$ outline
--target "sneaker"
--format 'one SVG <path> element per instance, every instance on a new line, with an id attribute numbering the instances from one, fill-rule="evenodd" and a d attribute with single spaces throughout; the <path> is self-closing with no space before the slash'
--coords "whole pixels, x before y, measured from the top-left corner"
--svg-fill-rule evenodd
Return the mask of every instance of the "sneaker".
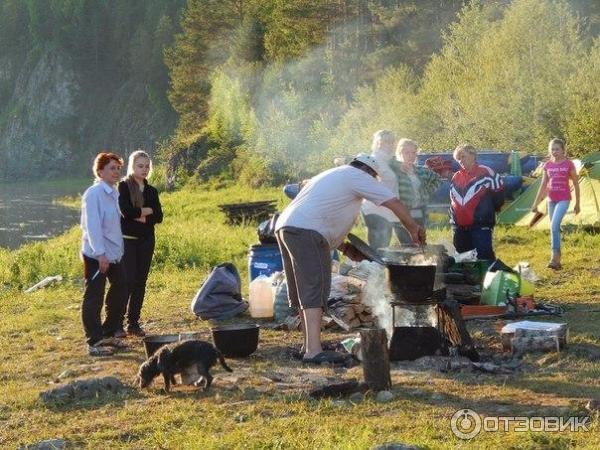
<path id="1" fill-rule="evenodd" d="M 114 332 L 112 336 L 116 338 L 123 338 L 127 337 L 127 333 L 122 329 L 119 329 Z"/>
<path id="2" fill-rule="evenodd" d="M 112 337 L 106 337 L 95 343 L 97 344 L 93 346 L 102 347 L 128 348 L 128 346 L 125 342 L 118 338 Z"/>
<path id="3" fill-rule="evenodd" d="M 107 347 L 100 346 L 96 345 L 88 345 L 88 352 L 89 356 L 99 357 L 106 356 L 111 356 L 115 353 L 114 352 L 111 348 Z"/>
<path id="4" fill-rule="evenodd" d="M 135 326 L 133 327 L 128 327 L 127 329 L 127 333 L 129 336 L 144 337 L 146 334 L 144 330 L 139 326 Z"/>

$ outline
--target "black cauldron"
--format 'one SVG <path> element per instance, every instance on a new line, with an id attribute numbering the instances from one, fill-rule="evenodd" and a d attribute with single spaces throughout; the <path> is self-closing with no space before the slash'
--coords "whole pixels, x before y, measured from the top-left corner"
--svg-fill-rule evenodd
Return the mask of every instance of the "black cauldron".
<path id="1" fill-rule="evenodd" d="M 432 297 L 437 265 L 409 265 L 385 262 L 386 274 L 386 281 L 391 292 L 397 301 L 409 303 L 421 303 L 426 301 Z"/>
<path id="2" fill-rule="evenodd" d="M 179 334 L 168 334 L 166 335 L 150 335 L 143 338 L 143 341 L 147 358 L 151 357 L 159 348 L 165 345 L 178 342 L 179 340 Z"/>
<path id="3" fill-rule="evenodd" d="M 213 342 L 216 348 L 226 357 L 246 357 L 253 353 L 258 348 L 259 334 L 259 325 L 255 324 L 234 324 L 212 327 L 211 330 Z"/>

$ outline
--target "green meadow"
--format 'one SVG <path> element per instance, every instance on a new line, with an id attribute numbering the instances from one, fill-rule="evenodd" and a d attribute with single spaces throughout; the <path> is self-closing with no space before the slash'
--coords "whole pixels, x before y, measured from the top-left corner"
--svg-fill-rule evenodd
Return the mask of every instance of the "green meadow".
<path id="1" fill-rule="evenodd" d="M 456 410 L 468 408 L 489 416 L 568 416 L 588 414 L 583 408 L 589 398 L 600 398 L 600 234 L 588 231 L 565 232 L 563 270 L 555 273 L 545 268 L 549 253 L 549 233 L 518 228 L 499 228 L 494 232 L 498 257 L 511 266 L 527 260 L 542 280 L 536 286 L 536 299 L 563 306 L 570 331 L 569 346 L 561 353 L 524 356 L 526 370 L 509 375 L 392 370 L 394 400 L 379 404 L 371 394 L 359 401 L 311 400 L 306 394 L 318 380 L 361 378 L 361 368 L 307 367 L 285 356 L 286 347 L 300 344 L 301 333 L 262 329 L 259 350 L 249 358 L 229 360 L 233 375 L 214 367 L 215 382 L 207 394 L 179 385 L 169 394 L 163 394 L 161 379 L 150 390 L 140 391 L 132 385 L 138 365 L 145 359 L 142 342 L 130 339 L 131 349 L 102 360 L 87 355 L 80 318 L 82 270 L 78 255 L 80 232 L 75 226 L 68 233 L 45 242 L 29 244 L 11 252 L 0 248 L 0 448 L 11 448 L 52 438 L 65 438 L 71 448 L 114 449 L 272 449 L 368 449 L 387 442 L 400 442 L 428 449 L 480 448 L 527 449 L 600 448 L 600 437 L 597 412 L 590 432 L 487 432 L 465 442 L 453 436 L 449 420 Z M 248 290 L 247 269 L 247 248 L 257 241 L 255 225 L 228 226 L 218 204 L 276 198 L 281 209 L 287 202 L 279 188 L 253 189 L 214 185 L 189 185 L 173 193 L 162 193 L 166 221 L 157 228 L 157 245 L 142 318 L 149 333 L 200 331 L 208 340 L 210 323 L 196 319 L 189 310 L 191 299 L 212 266 L 229 260 L 237 266 L 242 276 L 245 296 Z M 117 376 L 131 388 L 119 394 L 65 404 L 42 403 L 39 393 L 71 380 L 110 375 Z M 62 274 L 63 283 L 29 294 L 22 291 L 48 275 Z M 450 229 L 440 228 L 429 232 L 429 243 L 452 242 Z M 470 328 L 477 342 L 499 347 L 499 336 L 490 338 L 474 325 Z M 284 388 L 264 375 L 274 372 L 283 373 L 296 380 Z M 327 332 L 324 339 L 337 342 L 346 334 Z"/>

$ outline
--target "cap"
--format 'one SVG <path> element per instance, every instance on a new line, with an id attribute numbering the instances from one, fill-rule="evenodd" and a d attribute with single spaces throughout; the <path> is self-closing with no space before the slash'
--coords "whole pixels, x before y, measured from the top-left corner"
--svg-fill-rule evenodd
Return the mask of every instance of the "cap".
<path id="1" fill-rule="evenodd" d="M 378 164 L 376 160 L 371 156 L 365 153 L 360 153 L 351 161 L 356 161 L 361 163 L 367 166 L 373 170 L 377 173 L 378 173 Z"/>

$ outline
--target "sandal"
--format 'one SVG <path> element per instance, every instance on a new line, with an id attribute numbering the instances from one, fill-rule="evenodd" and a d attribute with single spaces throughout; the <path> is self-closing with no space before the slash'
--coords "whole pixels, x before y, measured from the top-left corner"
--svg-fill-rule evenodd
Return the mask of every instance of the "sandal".
<path id="1" fill-rule="evenodd" d="M 323 363 L 327 363 L 340 364 L 345 362 L 348 356 L 334 351 L 324 351 L 311 358 L 303 358 L 302 361 L 303 364 L 315 364 L 319 365 Z"/>
<path id="2" fill-rule="evenodd" d="M 562 269 L 562 265 L 559 263 L 552 261 L 549 264 L 548 262 L 547 268 L 549 268 L 553 270 L 558 270 Z"/>
<path id="3" fill-rule="evenodd" d="M 88 355 L 91 356 L 97 357 L 108 356 L 112 356 L 114 352 L 111 348 L 93 345 L 89 345 L 88 348 Z"/>

